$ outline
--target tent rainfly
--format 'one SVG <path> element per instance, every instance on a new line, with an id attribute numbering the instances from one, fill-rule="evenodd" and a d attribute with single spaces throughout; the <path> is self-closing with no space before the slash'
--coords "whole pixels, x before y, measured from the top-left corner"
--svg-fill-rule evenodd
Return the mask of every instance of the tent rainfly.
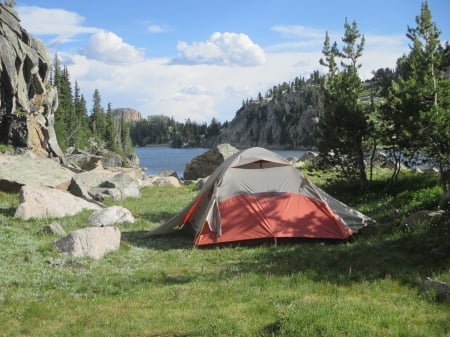
<path id="1" fill-rule="evenodd" d="M 193 234 L 195 246 L 201 246 L 266 239 L 291 238 L 330 239 L 346 239 L 373 220 L 332 197 L 306 179 L 291 163 L 281 156 L 264 148 L 254 147 L 236 153 L 223 162 L 210 176 L 195 199 L 180 212 L 164 224 L 150 232 L 150 236 L 162 235 L 185 229 Z"/>

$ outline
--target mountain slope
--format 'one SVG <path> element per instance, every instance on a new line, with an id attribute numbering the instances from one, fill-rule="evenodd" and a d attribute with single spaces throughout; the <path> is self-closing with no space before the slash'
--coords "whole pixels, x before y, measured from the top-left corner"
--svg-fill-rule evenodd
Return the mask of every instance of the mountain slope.
<path id="1" fill-rule="evenodd" d="M 236 112 L 236 116 L 221 132 L 212 145 L 223 143 L 228 143 L 239 148 L 258 146 L 269 148 L 284 148 L 288 149 L 305 148 L 313 148 L 315 144 L 315 132 L 322 101 L 320 87 L 314 84 L 303 83 L 301 87 L 294 90 L 290 87 L 280 93 L 246 103 Z"/>

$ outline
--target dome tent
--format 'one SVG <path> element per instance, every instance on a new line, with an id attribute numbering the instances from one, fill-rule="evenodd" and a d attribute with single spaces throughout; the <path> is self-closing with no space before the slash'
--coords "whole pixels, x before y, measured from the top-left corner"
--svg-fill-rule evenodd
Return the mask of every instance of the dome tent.
<path id="1" fill-rule="evenodd" d="M 334 198 L 310 182 L 291 163 L 281 156 L 264 148 L 254 147 L 237 152 L 222 163 L 210 176 L 195 199 L 181 211 L 167 222 L 149 233 L 150 236 L 166 234 L 185 228 L 193 234 L 195 246 L 200 246 L 265 239 L 292 238 L 329 239 L 348 239 L 354 232 L 370 223 L 371 219 Z"/>

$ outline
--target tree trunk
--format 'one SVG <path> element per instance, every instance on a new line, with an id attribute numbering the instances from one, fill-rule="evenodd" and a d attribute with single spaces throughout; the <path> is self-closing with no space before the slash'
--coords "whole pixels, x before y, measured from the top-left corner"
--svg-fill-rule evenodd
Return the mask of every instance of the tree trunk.
<path id="1" fill-rule="evenodd" d="M 366 168 L 364 160 L 364 153 L 362 147 L 362 141 L 361 141 L 360 137 L 356 137 L 355 142 L 355 146 L 358 165 L 359 173 L 360 184 L 361 190 L 367 191 L 369 188 L 369 182 L 367 178 L 366 172 Z"/>

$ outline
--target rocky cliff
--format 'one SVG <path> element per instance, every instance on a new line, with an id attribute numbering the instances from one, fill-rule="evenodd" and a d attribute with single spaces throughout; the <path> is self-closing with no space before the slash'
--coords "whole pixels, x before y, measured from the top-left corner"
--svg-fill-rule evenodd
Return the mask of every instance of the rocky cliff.
<path id="1" fill-rule="evenodd" d="M 130 122 L 137 122 L 141 120 L 142 120 L 142 116 L 140 112 L 134 109 L 130 108 L 118 108 L 113 110 L 113 113 L 116 118 L 122 118 L 122 115 L 125 119 L 125 121 Z"/>
<path id="2" fill-rule="evenodd" d="M 34 38 L 20 25 L 19 17 L 13 8 L 0 4 L 0 136 L 0 143 L 5 143 L 18 147 L 27 148 L 41 156 L 61 156 L 62 153 L 57 142 L 54 127 L 54 114 L 58 105 L 58 97 L 56 88 L 50 85 L 48 80 L 51 66 L 51 61 L 46 48 L 41 41 Z"/>
<path id="3" fill-rule="evenodd" d="M 233 120 L 223 129 L 212 145 L 223 143 L 228 143 L 239 148 L 245 148 L 255 146 L 283 149 L 311 148 L 315 148 L 315 134 L 319 112 L 321 108 L 320 90 L 312 86 L 305 86 L 302 90 L 285 92 L 275 97 L 263 98 L 257 100 L 253 100 L 243 105 L 237 112 Z"/>

